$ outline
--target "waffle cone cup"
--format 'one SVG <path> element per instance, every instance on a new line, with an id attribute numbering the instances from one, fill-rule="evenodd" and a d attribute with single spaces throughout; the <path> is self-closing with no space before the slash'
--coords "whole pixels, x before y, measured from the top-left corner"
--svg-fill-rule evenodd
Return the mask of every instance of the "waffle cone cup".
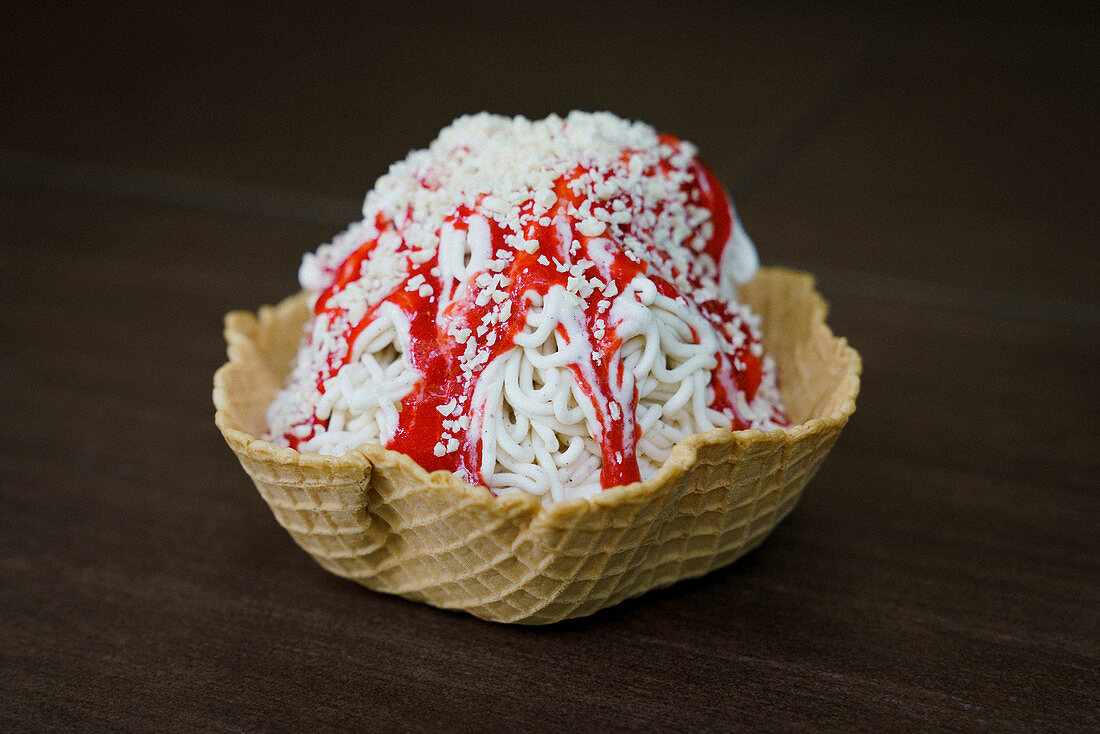
<path id="1" fill-rule="evenodd" d="M 765 347 L 778 363 L 780 386 L 792 427 L 768 432 L 718 429 L 689 437 L 677 445 L 657 475 L 646 481 L 607 489 L 592 497 L 542 505 L 536 497 L 523 493 L 495 496 L 484 487 L 470 485 L 441 470 L 430 474 L 405 455 L 368 444 L 339 457 L 303 454 L 258 438 L 266 432 L 265 410 L 283 383 L 310 311 L 304 293 L 257 313 L 232 312 L 224 319 L 229 361 L 215 374 L 213 394 L 218 428 L 282 526 L 323 568 L 373 589 L 499 622 L 543 624 L 588 614 L 651 590 L 725 566 L 760 544 L 797 501 L 855 409 L 861 365 L 859 354 L 825 325 L 826 305 L 807 274 L 764 268 L 739 294 L 761 316 Z"/>

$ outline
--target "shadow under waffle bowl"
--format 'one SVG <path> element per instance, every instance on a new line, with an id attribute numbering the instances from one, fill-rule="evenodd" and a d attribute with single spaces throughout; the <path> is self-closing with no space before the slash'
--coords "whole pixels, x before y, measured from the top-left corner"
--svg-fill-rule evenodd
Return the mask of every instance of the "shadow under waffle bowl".
<path id="1" fill-rule="evenodd" d="M 793 427 L 769 432 L 714 430 L 681 441 L 657 475 L 648 481 L 607 489 L 593 497 L 541 505 L 537 498 L 522 493 L 499 496 L 440 471 L 430 474 L 406 456 L 369 444 L 338 458 L 300 453 L 257 438 L 266 432 L 265 410 L 283 383 L 309 313 L 304 293 L 253 314 L 235 311 L 227 315 L 225 331 L 229 360 L 214 376 L 216 424 L 282 526 L 325 569 L 374 589 L 500 622 L 542 624 L 585 615 L 648 591 L 725 566 L 760 544 L 797 501 L 855 409 L 861 365 L 859 354 L 825 326 L 826 305 L 807 274 L 764 268 L 739 294 L 761 316 L 765 347 L 778 363 L 781 389 Z"/>

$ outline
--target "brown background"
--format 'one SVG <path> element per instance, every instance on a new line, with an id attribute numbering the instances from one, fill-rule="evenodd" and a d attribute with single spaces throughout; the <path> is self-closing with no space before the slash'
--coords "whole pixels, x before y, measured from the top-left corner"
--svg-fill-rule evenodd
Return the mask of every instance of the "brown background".
<path id="1" fill-rule="evenodd" d="M 0 273 L 0 723 L 12 730 L 619 729 L 747 728 L 1081 730 L 1100 727 L 1100 502 L 1096 366 L 1100 353 L 1097 193 L 1098 17 L 1086 9 L 904 12 L 794 5 L 728 10 L 674 4 L 540 5 L 313 7 L 300 11 L 162 3 L 160 8 L 0 6 Z M 220 315 L 274 301 L 293 291 L 298 260 L 355 218 L 363 195 L 389 163 L 426 144 L 456 115 L 483 110 L 537 117 L 573 109 L 608 109 L 694 141 L 730 189 L 765 262 L 813 270 L 832 305 L 831 324 L 864 354 L 864 386 L 856 416 L 798 507 L 761 548 L 725 570 L 578 621 L 540 629 L 502 627 L 369 592 L 323 572 L 281 531 L 212 425 L 211 375 L 224 358 Z"/>

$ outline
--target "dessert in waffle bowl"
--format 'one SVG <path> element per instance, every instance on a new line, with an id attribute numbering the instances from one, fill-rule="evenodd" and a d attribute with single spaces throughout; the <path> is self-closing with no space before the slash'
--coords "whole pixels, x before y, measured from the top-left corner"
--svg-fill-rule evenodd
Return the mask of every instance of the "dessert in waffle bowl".
<path id="1" fill-rule="evenodd" d="M 825 325 L 826 307 L 807 274 L 762 268 L 725 192 L 688 143 L 607 114 L 572 113 L 535 122 L 483 114 L 458 119 L 429 146 L 391 167 L 365 199 L 363 220 L 302 260 L 300 293 L 258 313 L 232 312 L 225 319 L 229 361 L 215 376 L 216 423 L 279 522 L 322 567 L 368 587 L 496 621 L 541 624 L 579 616 L 728 564 L 760 543 L 794 505 L 854 410 L 859 386 L 860 356 Z"/>

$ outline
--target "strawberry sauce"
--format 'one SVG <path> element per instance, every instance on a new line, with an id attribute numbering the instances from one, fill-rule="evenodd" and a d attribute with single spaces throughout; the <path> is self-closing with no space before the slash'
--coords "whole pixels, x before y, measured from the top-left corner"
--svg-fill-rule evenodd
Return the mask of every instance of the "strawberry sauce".
<path id="1" fill-rule="evenodd" d="M 407 455 L 428 471 L 447 470 L 474 484 L 487 484 L 481 470 L 485 406 L 475 405 L 475 390 L 494 361 L 516 347 L 516 337 L 525 327 L 529 309 L 558 287 L 574 298 L 579 328 L 557 325 L 557 336 L 564 342 L 581 338 L 584 359 L 568 365 L 576 382 L 590 401 L 599 422 L 595 437 L 602 454 L 601 484 L 604 488 L 639 481 L 637 406 L 637 389 L 624 397 L 620 339 L 609 308 L 639 276 L 650 279 L 659 294 L 692 308 L 717 329 L 740 333 L 716 351 L 717 365 L 710 376 L 713 395 L 709 407 L 726 415 L 736 430 L 751 425 L 736 409 L 738 391 L 751 403 L 761 383 L 762 364 L 755 330 L 716 293 L 717 268 L 732 231 L 731 205 L 718 180 L 693 156 L 679 189 L 699 212 L 691 226 L 692 252 L 678 258 L 652 244 L 657 239 L 651 219 L 643 215 L 643 204 L 634 193 L 621 191 L 592 200 L 576 182 L 609 174 L 581 164 L 554 181 L 555 202 L 538 210 L 533 196 L 519 205 L 523 238 L 494 219 L 484 194 L 468 205 L 456 205 L 437 235 L 446 227 L 466 234 L 487 222 L 493 266 L 457 278 L 444 277 L 438 250 L 429 257 L 409 257 L 400 283 L 354 322 L 333 298 L 366 271 L 382 235 L 403 237 L 416 213 L 411 207 L 375 216 L 377 235 L 365 240 L 333 270 L 331 284 L 318 295 L 313 312 L 339 325 L 348 349 L 333 351 L 315 376 L 317 392 L 350 360 L 357 337 L 373 321 L 383 302 L 397 307 L 408 319 L 410 330 L 405 358 L 421 377 L 401 402 L 398 427 L 386 447 Z M 668 154 L 645 166 L 641 177 L 668 177 L 678 172 L 668 161 L 682 148 L 679 139 L 662 135 L 659 141 Z M 605 213 L 628 212 L 630 221 L 608 222 L 597 235 L 576 211 L 598 205 Z M 314 416 L 306 438 L 286 433 L 285 440 L 294 448 L 328 425 Z M 633 150 L 624 149 L 617 165 L 623 172 L 638 164 Z M 419 182 L 427 189 L 436 184 L 426 176 Z M 786 423 L 778 407 L 773 418 Z M 623 246 L 627 236 L 635 245 Z"/>

